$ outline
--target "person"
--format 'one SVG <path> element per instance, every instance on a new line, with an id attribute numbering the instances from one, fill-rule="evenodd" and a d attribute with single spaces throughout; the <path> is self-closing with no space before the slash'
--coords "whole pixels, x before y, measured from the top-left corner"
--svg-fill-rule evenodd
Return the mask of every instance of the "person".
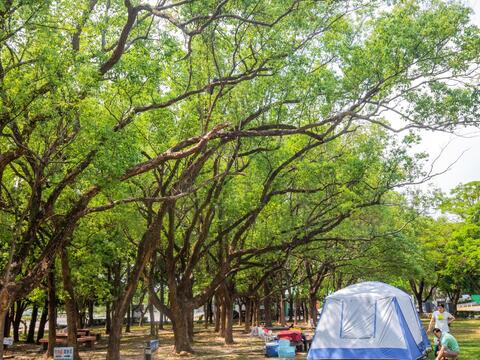
<path id="1" fill-rule="evenodd" d="M 436 360 L 448 359 L 452 359 L 456 360 L 459 354 L 460 350 L 458 343 L 454 336 L 447 332 L 443 333 L 441 329 L 437 328 L 433 328 L 433 332 L 436 338 L 439 339 L 441 346 L 435 359 Z"/>
<path id="2" fill-rule="evenodd" d="M 444 304 L 439 304 L 436 311 L 433 312 L 428 328 L 428 332 L 432 331 L 433 328 L 438 328 L 444 333 L 450 333 L 449 325 L 455 320 L 455 317 L 445 310 Z M 437 355 L 439 348 L 439 341 L 437 337 L 434 337 L 434 354 Z"/>

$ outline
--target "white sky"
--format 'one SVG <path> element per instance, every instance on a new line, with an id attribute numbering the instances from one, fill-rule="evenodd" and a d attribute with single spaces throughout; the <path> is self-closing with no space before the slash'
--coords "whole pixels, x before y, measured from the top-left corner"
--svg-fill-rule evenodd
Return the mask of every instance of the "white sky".
<path id="1" fill-rule="evenodd" d="M 446 169 L 463 153 L 460 159 L 445 173 L 436 177 L 428 184 L 423 184 L 420 188 L 427 189 L 432 185 L 439 188 L 445 192 L 449 192 L 454 187 L 461 183 L 465 183 L 476 180 L 480 180 L 480 129 L 472 128 L 466 129 L 459 129 L 456 133 L 460 135 L 465 135 L 469 137 L 437 132 L 429 132 L 425 131 L 421 132 L 422 142 L 415 150 L 429 152 L 431 160 L 437 157 L 445 146 L 447 146 L 440 157 L 435 163 L 434 172 L 440 172 Z M 480 27 L 480 0 L 465 0 L 465 3 L 474 9 L 475 13 L 472 17 L 472 21 Z"/>

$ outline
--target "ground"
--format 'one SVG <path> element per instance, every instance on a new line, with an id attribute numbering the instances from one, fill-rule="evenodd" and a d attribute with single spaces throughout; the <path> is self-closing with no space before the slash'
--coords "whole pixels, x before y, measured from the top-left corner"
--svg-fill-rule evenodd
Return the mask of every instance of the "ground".
<path id="1" fill-rule="evenodd" d="M 195 339 L 194 348 L 196 352 L 194 355 L 178 357 L 172 355 L 173 345 L 173 334 L 168 329 L 159 332 L 160 346 L 153 359 L 199 359 L 208 360 L 220 359 L 243 360 L 252 359 L 256 360 L 265 359 L 263 353 L 264 342 L 259 339 L 251 338 L 248 334 L 244 334 L 241 327 L 235 327 L 234 336 L 236 343 L 230 346 L 224 345 L 223 339 L 219 337 L 210 329 L 206 330 L 200 326 L 195 329 Z M 461 355 L 458 360 L 480 360 L 480 320 L 460 320 L 455 322 L 451 332 L 457 337 L 461 347 Z M 134 327 L 131 333 L 124 334 L 122 338 L 121 360 L 139 360 L 144 359 L 143 350 L 143 343 L 148 339 L 149 326 L 142 327 Z M 40 359 L 45 357 L 41 347 L 37 345 L 19 344 L 7 351 L 6 355 L 13 355 L 15 359 Z M 86 360 L 90 359 L 95 360 L 105 359 L 107 344 L 105 336 L 97 345 L 95 350 L 81 350 L 81 357 Z M 307 354 L 298 354 L 296 359 L 305 359 Z M 429 359 L 433 359 L 432 355 Z"/>

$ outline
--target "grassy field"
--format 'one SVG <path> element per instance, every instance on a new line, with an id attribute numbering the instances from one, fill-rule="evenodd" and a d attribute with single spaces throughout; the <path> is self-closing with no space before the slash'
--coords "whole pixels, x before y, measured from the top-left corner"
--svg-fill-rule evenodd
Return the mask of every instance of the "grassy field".
<path id="1" fill-rule="evenodd" d="M 451 328 L 451 332 L 455 337 L 459 343 L 460 347 L 460 353 L 459 360 L 480 360 L 480 320 L 457 320 L 452 324 Z M 429 359 L 434 359 L 433 354 L 430 354 Z M 430 333 L 428 337 L 432 337 Z"/>
<path id="2" fill-rule="evenodd" d="M 223 339 L 215 334 L 212 328 L 206 329 L 199 325 L 195 330 L 195 339 L 194 346 L 195 354 L 180 357 L 172 355 L 173 347 L 173 335 L 170 328 L 159 332 L 160 347 L 153 357 L 154 360 L 167 359 L 185 359 L 218 360 L 222 359 L 241 360 L 260 360 L 265 359 L 263 352 L 264 342 L 257 338 L 253 338 L 243 332 L 241 327 L 235 326 L 234 331 L 235 345 L 224 346 Z M 480 360 L 480 320 L 458 320 L 453 323 L 452 334 L 458 339 L 461 349 L 459 360 Z M 148 334 L 148 326 L 140 327 L 134 326 L 131 333 L 124 334 L 121 343 L 121 360 L 143 360 L 143 346 L 145 341 L 150 338 Z M 17 360 L 45 359 L 45 353 L 39 345 L 30 345 L 20 342 L 6 352 Z M 88 350 L 82 347 L 80 352 L 83 360 L 100 360 L 105 359 L 107 348 L 107 339 L 104 335 L 101 341 L 97 343 L 94 350 Z M 298 353 L 296 359 L 306 359 L 306 353 Z M 429 360 L 434 359 L 431 353 Z M 98 327 L 95 332 L 102 331 Z"/>

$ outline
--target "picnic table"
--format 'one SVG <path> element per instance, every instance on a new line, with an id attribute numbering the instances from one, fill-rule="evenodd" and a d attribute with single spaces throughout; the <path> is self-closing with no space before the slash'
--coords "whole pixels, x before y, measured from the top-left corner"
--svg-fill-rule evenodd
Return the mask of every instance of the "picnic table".
<path id="1" fill-rule="evenodd" d="M 89 348 L 93 349 L 95 342 L 99 340 L 100 334 L 93 333 L 88 329 L 78 329 L 77 334 L 77 343 L 83 343 Z M 68 333 L 60 332 L 56 334 L 56 345 L 66 345 L 68 342 Z M 48 346 L 48 338 L 43 338 L 38 341 L 42 344 L 43 350 L 47 350 Z"/>

